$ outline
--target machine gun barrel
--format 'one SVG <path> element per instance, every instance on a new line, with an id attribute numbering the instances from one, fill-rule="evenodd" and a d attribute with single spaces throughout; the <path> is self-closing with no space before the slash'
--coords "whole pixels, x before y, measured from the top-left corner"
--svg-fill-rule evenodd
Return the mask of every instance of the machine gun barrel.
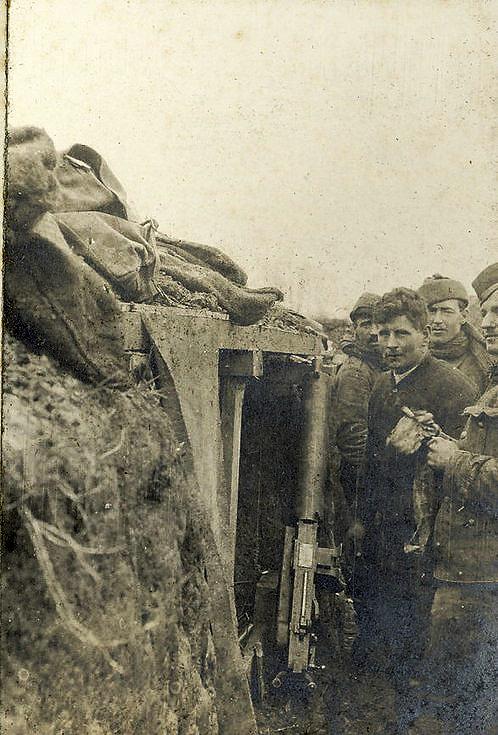
<path id="1" fill-rule="evenodd" d="M 320 548 L 318 541 L 319 526 L 324 514 L 324 492 L 327 472 L 328 436 L 329 377 L 320 370 L 320 358 L 315 358 L 313 369 L 305 382 L 303 400 L 304 418 L 295 512 L 297 520 L 296 526 L 286 528 L 280 586 L 277 628 L 277 643 L 288 646 L 288 671 L 309 677 L 308 687 L 312 688 L 314 683 L 306 672 L 314 667 L 316 636 L 313 629 L 318 616 L 318 603 L 316 597 L 316 574 L 324 574 L 339 578 L 338 560 L 339 552 L 334 548 Z M 276 686 L 281 679 L 282 671 L 276 678 Z"/>
<path id="2" fill-rule="evenodd" d="M 328 413 L 329 379 L 328 375 L 316 369 L 307 377 L 304 387 L 303 404 L 304 421 L 297 493 L 296 512 L 298 520 L 317 521 L 323 517 L 324 493 L 327 465 Z"/>

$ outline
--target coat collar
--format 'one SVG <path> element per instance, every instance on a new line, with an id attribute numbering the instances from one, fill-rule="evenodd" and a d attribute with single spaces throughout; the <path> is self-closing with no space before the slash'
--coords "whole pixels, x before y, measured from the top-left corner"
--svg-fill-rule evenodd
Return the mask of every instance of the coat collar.
<path id="1" fill-rule="evenodd" d="M 419 363 L 404 373 L 399 376 L 395 375 L 394 371 L 391 371 L 391 379 L 394 385 L 398 386 L 402 384 L 412 376 L 419 372 L 420 369 L 425 367 L 433 361 L 433 359 L 428 351 Z"/>

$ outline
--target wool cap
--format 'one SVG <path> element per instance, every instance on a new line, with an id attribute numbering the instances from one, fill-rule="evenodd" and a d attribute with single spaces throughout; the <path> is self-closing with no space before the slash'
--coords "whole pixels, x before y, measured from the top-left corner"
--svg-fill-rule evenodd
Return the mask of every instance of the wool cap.
<path id="1" fill-rule="evenodd" d="M 437 274 L 435 274 L 425 279 L 422 285 L 418 290 L 418 294 L 425 300 L 428 306 L 432 305 L 439 302 L 454 299 L 464 302 L 467 307 L 469 301 L 467 291 L 462 283 L 453 279 Z"/>
<path id="2" fill-rule="evenodd" d="M 358 311 L 363 311 L 367 313 L 372 314 L 375 307 L 381 298 L 379 295 L 368 292 L 364 292 L 358 299 L 350 313 L 350 317 L 353 322 Z"/>
<path id="3" fill-rule="evenodd" d="M 472 285 L 476 293 L 480 303 L 483 303 L 494 291 L 498 290 L 498 262 L 497 262 L 486 267 L 476 278 L 473 282 Z"/>

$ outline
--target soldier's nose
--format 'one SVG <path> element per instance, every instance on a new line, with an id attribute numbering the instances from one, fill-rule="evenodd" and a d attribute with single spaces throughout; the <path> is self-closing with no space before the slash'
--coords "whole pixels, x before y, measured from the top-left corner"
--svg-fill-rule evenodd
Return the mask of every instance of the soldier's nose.
<path id="1" fill-rule="evenodd" d="M 491 312 L 487 313 L 482 319 L 481 326 L 483 329 L 497 326 L 498 324 L 498 317 Z"/>

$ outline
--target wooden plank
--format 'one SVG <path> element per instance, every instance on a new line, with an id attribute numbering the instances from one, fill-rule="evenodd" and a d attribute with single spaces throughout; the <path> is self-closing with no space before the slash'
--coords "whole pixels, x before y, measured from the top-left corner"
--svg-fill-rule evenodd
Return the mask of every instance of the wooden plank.
<path id="1" fill-rule="evenodd" d="M 308 333 L 298 333 L 276 329 L 256 326 L 240 327 L 227 322 L 223 324 L 221 336 L 221 346 L 227 349 L 259 349 L 265 352 L 278 352 L 303 355 L 320 354 L 321 348 L 321 341 L 319 337 Z"/>
<path id="2" fill-rule="evenodd" d="M 210 510 L 213 529 L 220 543 L 220 520 L 217 499 L 220 485 L 224 482 L 222 460 L 222 446 L 218 383 L 218 352 L 215 344 L 211 344 L 210 333 L 199 329 L 195 332 L 196 323 L 190 324 L 190 329 L 165 329 L 164 320 L 160 318 L 150 318 L 146 316 L 144 323 L 156 350 L 170 373 L 192 451 L 195 472 L 206 505 Z"/>
<path id="3" fill-rule="evenodd" d="M 223 544 L 221 540 L 220 517 L 217 503 L 218 491 L 224 482 L 221 460 L 221 436 L 218 391 L 218 352 L 210 343 L 208 335 L 196 332 L 194 341 L 189 330 L 165 332 L 162 319 L 155 323 L 145 322 L 156 357 L 161 366 L 162 382 L 169 390 L 168 415 L 179 432 L 178 438 L 188 443 L 187 459 L 199 481 L 200 511 L 208 510 L 211 522 L 206 530 L 206 578 L 210 593 L 210 621 L 217 662 L 215 681 L 220 735 L 257 735 L 257 727 L 237 636 L 236 617 L 232 583 L 228 577 Z"/>
<path id="4" fill-rule="evenodd" d="M 221 393 L 221 415 L 225 485 L 219 496 L 219 507 L 225 532 L 226 557 L 231 581 L 233 578 L 237 522 L 241 434 L 242 412 L 246 382 L 244 378 L 238 377 L 227 377 L 222 380 Z"/>
<path id="5" fill-rule="evenodd" d="M 321 339 L 316 335 L 303 332 L 299 333 L 255 325 L 241 327 L 231 323 L 224 315 L 185 309 L 144 305 L 134 305 L 134 311 L 127 311 L 122 314 L 122 328 L 127 349 L 139 350 L 148 348 L 147 338 L 142 326 L 142 317 L 155 324 L 164 335 L 171 332 L 196 334 L 204 332 L 209 334 L 211 342 L 217 344 L 218 349 L 241 350 L 260 350 L 270 352 L 303 355 L 318 355 L 321 351 Z"/>
<path id="6" fill-rule="evenodd" d="M 216 546 L 207 539 L 207 583 L 210 591 L 211 625 L 216 656 L 215 686 L 217 695 L 217 711 L 220 735 L 257 735 L 258 731 L 250 694 L 248 681 L 236 632 L 235 611 L 233 596 L 233 588 L 227 586 L 223 563 L 219 556 Z"/>
<path id="7" fill-rule="evenodd" d="M 285 532 L 280 579 L 276 637 L 277 644 L 282 647 L 288 646 L 289 636 L 290 610 L 292 584 L 291 580 L 292 566 L 292 559 L 294 548 L 294 543 L 296 532 L 294 527 L 286 526 Z"/>
<path id="8" fill-rule="evenodd" d="M 220 350 L 219 369 L 220 376 L 260 377 L 263 375 L 263 354 L 261 350 L 242 351 L 238 350 L 231 351 L 227 350 Z"/>

